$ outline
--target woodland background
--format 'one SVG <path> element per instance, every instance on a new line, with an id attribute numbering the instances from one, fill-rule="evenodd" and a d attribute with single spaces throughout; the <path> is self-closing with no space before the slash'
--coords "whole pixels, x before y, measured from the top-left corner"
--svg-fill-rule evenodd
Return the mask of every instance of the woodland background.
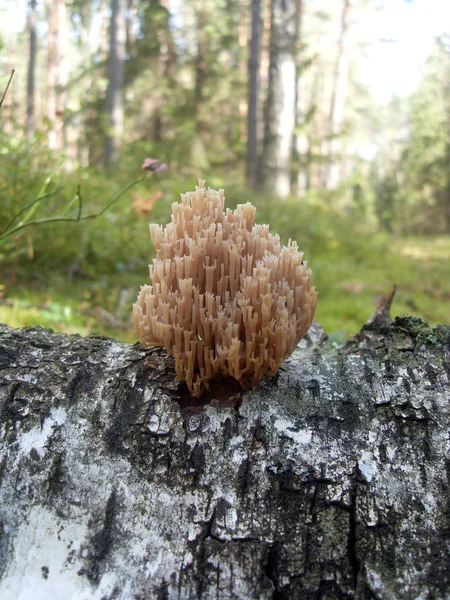
<path id="1" fill-rule="evenodd" d="M 374 301 L 397 283 L 396 313 L 412 313 L 433 322 L 450 323 L 450 24 L 445 22 L 421 65 L 414 90 L 381 101 L 368 83 L 365 59 L 376 46 L 387 47 L 384 68 L 389 75 L 389 49 L 397 40 L 378 38 L 370 26 L 382 17 L 388 0 L 72 0 L 3 0 L 0 5 L 0 91 L 6 88 L 12 69 L 16 70 L 0 110 L 0 320 L 14 326 L 38 324 L 69 332 L 100 333 L 131 341 L 135 339 L 130 319 L 131 307 L 140 285 L 149 282 L 147 265 L 153 256 L 147 222 L 168 222 L 170 205 L 204 176 L 211 187 L 225 187 L 228 207 L 250 200 L 257 206 L 257 220 L 268 223 L 284 240 L 296 239 L 310 265 L 319 294 L 317 318 L 338 344 L 360 327 L 373 311 Z M 78 222 L 56 221 L 10 231 L 35 219 L 76 218 L 82 202 L 82 216 L 96 213 L 141 176 L 140 167 L 145 157 L 158 158 L 169 167 L 136 183 L 100 217 Z"/>

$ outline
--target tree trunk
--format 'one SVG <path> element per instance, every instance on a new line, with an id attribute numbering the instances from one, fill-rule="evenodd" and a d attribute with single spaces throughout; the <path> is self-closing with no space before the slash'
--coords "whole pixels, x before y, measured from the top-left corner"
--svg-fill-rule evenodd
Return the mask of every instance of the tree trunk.
<path id="1" fill-rule="evenodd" d="M 343 0 L 343 7 L 341 17 L 341 26 L 333 82 L 329 117 L 328 150 L 328 164 L 324 170 L 325 176 L 324 184 L 327 190 L 331 190 L 335 189 L 339 180 L 340 166 L 340 160 L 338 154 L 341 147 L 339 137 L 344 116 L 349 59 L 348 44 L 348 36 L 350 13 L 350 0 Z"/>
<path id="2" fill-rule="evenodd" d="M 48 34 L 47 89 L 47 117 L 49 122 L 48 127 L 48 148 L 61 150 L 65 149 L 65 132 L 64 117 L 67 105 L 68 64 L 67 59 L 67 39 L 66 6 L 64 0 L 49 0 L 47 6 Z"/>
<path id="3" fill-rule="evenodd" d="M 195 8 L 196 34 L 196 40 L 197 46 L 195 60 L 195 83 L 194 96 L 197 133 L 201 130 L 200 121 L 202 117 L 202 113 L 201 109 L 204 98 L 204 89 L 208 74 L 208 67 L 206 58 L 207 46 L 207 35 L 205 31 L 207 24 L 204 5 L 200 2 Z"/>
<path id="4" fill-rule="evenodd" d="M 9 136 L 13 135 L 16 119 L 17 121 L 17 97 L 16 86 L 11 83 L 2 105 L 3 119 L 2 128 L 4 133 Z M 7 62 L 5 72 L 10 73 L 17 68 L 17 57 L 18 35 L 16 32 L 10 31 L 7 49 Z M 12 11 L 19 10 L 17 0 L 9 1 L 9 10 Z"/>
<path id="5" fill-rule="evenodd" d="M 66 146 L 66 131 L 65 114 L 67 107 L 67 88 L 69 76 L 68 69 L 67 47 L 68 39 L 66 7 L 65 0 L 55 0 L 55 5 L 57 28 L 57 51 L 58 59 L 56 79 L 56 121 L 55 125 L 56 133 L 56 145 L 59 150 L 64 150 Z"/>
<path id="6" fill-rule="evenodd" d="M 292 153 L 296 160 L 296 165 L 294 170 L 291 175 L 291 186 L 297 194 L 302 194 L 306 189 L 306 173 L 305 160 L 308 149 L 306 134 L 297 132 L 302 120 L 302 109 L 305 105 L 302 97 L 301 54 L 302 39 L 301 30 L 303 11 L 303 0 L 296 0 L 295 23 L 295 101 L 295 120 Z"/>
<path id="7" fill-rule="evenodd" d="M 164 107 L 169 103 L 169 88 L 173 88 L 176 76 L 176 49 L 172 34 L 170 27 L 170 0 L 159 0 L 155 7 L 155 9 L 160 11 L 161 15 L 164 14 L 164 27 L 161 27 L 159 42 L 159 53 L 157 59 L 157 77 L 161 87 L 153 91 L 153 126 L 152 130 L 153 136 L 153 141 L 163 141 L 167 119 L 164 115 Z"/>
<path id="8" fill-rule="evenodd" d="M 88 5 L 84 3 L 80 9 L 80 15 L 81 19 L 80 28 L 80 53 L 84 67 L 84 72 L 79 84 L 83 98 L 80 102 L 80 109 L 75 121 L 76 125 L 72 131 L 77 128 L 79 132 L 75 140 L 76 146 L 76 161 L 83 167 L 89 167 L 89 146 L 86 138 L 87 124 L 91 116 L 92 108 L 86 107 L 85 103 L 89 96 L 89 91 L 93 83 L 93 79 L 90 67 L 92 59 L 89 43 L 89 30 L 91 17 Z"/>
<path id="9" fill-rule="evenodd" d="M 107 59 L 107 54 L 108 48 L 107 37 L 108 11 L 107 0 L 99 0 L 100 35 L 99 44 L 99 52 L 100 60 L 104 63 Z"/>
<path id="10" fill-rule="evenodd" d="M 105 139 L 105 166 L 108 167 L 117 157 L 123 133 L 123 123 L 124 119 L 123 98 L 124 67 L 126 46 L 126 0 L 112 0 L 111 24 L 108 79 L 107 102 L 107 110 L 108 128 Z"/>
<path id="11" fill-rule="evenodd" d="M 449 546 L 450 474 L 448 444 L 450 362 L 448 352 L 450 326 L 433 328 L 416 318 L 397 318 L 392 324 L 383 309 L 340 350 L 327 345 L 316 324 L 276 377 L 265 380 L 241 398 L 222 404 L 215 400 L 204 406 L 193 405 L 175 378 L 173 359 L 160 349 L 147 349 L 100 337 L 68 336 L 39 328 L 17 330 L 0 325 L 0 597 L 5 600 L 20 598 L 208 599 L 419 598 L 446 598 L 450 595 Z"/>
<path id="12" fill-rule="evenodd" d="M 290 192 L 290 162 L 295 121 L 295 0 L 271 0 L 271 26 L 269 80 L 267 101 L 265 113 L 264 138 L 261 172 L 261 180 L 264 187 L 269 191 L 281 198 L 286 198 Z"/>
<path id="13" fill-rule="evenodd" d="M 259 87 L 260 54 L 261 50 L 261 0 L 252 0 L 251 7 L 252 11 L 251 26 L 251 34 L 250 51 L 248 65 L 248 98 L 247 121 L 247 183 L 250 188 L 255 188 L 257 183 L 258 153 L 258 109 Z"/>
<path id="14" fill-rule="evenodd" d="M 37 43 L 36 29 L 37 21 L 36 0 L 30 0 L 29 5 L 28 25 L 29 43 L 29 54 L 27 78 L 27 105 L 26 128 L 26 136 L 29 138 L 33 136 L 35 127 L 35 77 L 36 65 Z"/>
<path id="15" fill-rule="evenodd" d="M 57 97 L 56 91 L 58 56 L 58 37 L 57 18 L 56 5 L 54 0 L 48 0 L 47 5 L 47 19 L 48 23 L 47 44 L 47 109 L 48 129 L 47 133 L 48 139 L 48 147 L 51 149 L 57 149 L 57 137 L 55 125 L 56 123 Z"/>

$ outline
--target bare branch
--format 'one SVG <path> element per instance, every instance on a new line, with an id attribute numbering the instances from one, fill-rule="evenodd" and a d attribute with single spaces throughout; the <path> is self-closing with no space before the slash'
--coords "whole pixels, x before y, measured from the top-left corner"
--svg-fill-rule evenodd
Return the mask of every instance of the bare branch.
<path id="1" fill-rule="evenodd" d="M 55 194 L 58 190 L 40 197 L 32 202 L 21 210 L 18 214 L 14 216 L 0 235 L 0 243 L 10 236 L 27 227 L 48 223 L 61 222 L 76 222 L 88 220 L 96 218 L 102 215 L 114 204 L 129 190 L 144 179 L 144 176 L 134 181 L 118 193 L 103 209 L 98 212 L 82 216 L 82 199 L 79 185 L 74 200 L 79 203 L 77 217 L 68 217 L 64 216 L 74 201 L 72 201 L 63 216 L 51 217 L 46 217 L 39 219 L 31 220 L 23 222 L 13 228 L 11 226 L 18 216 L 26 210 L 40 202 L 44 198 L 49 196 Z"/>
<path id="2" fill-rule="evenodd" d="M 15 69 L 12 69 L 10 77 L 7 85 L 2 97 L 0 101 L 0 108 L 1 108 L 5 98 L 11 82 L 15 72 Z"/>

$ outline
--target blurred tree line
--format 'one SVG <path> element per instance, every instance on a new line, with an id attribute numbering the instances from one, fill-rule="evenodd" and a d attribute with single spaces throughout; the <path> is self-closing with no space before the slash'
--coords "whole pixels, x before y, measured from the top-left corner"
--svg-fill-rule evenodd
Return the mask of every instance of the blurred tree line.
<path id="1" fill-rule="evenodd" d="M 383 8 L 377 0 L 211 0 L 29 0 L 21 31 L 8 27 L 7 15 L 17 15 L 23 5 L 15 0 L 4 2 L 0 47 L 0 66 L 5 86 L 12 68 L 17 72 L 0 112 L 3 168 L 10 181 L 0 180 L 3 208 L 6 212 L 20 189 L 10 178 L 20 179 L 20 167 L 32 179 L 56 168 L 70 172 L 80 168 L 113 170 L 127 160 L 139 163 L 150 154 L 168 163 L 172 172 L 191 176 L 216 174 L 225 184 L 259 189 L 281 199 L 291 196 L 320 199 L 326 205 L 342 208 L 363 220 L 400 234 L 450 232 L 450 38 L 444 35 L 435 41 L 433 51 L 422 71 L 419 87 L 409 98 L 394 98 L 386 107 L 377 107 L 366 84 L 362 84 L 361 63 L 369 45 L 384 42 L 367 39 L 359 26 L 362 18 Z M 51 155 L 56 152 L 62 158 L 56 167 Z"/>
<path id="2" fill-rule="evenodd" d="M 380 224 L 389 231 L 424 234 L 436 232 L 450 232 L 450 36 L 443 35 L 435 41 L 432 53 L 425 64 L 419 85 L 411 97 L 401 102 L 397 98 L 387 107 L 378 125 L 380 129 L 390 128 L 390 135 L 386 136 L 384 145 L 380 148 L 373 169 L 373 184 L 376 196 L 376 210 Z"/>

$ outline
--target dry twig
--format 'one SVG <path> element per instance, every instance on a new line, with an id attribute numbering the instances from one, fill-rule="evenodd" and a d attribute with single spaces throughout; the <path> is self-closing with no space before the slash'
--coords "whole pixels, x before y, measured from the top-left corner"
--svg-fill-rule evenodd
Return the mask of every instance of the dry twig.
<path id="1" fill-rule="evenodd" d="M 5 98 L 10 85 L 15 72 L 15 69 L 12 69 L 10 77 L 5 90 L 2 97 L 0 101 L 0 108 L 1 108 Z"/>

